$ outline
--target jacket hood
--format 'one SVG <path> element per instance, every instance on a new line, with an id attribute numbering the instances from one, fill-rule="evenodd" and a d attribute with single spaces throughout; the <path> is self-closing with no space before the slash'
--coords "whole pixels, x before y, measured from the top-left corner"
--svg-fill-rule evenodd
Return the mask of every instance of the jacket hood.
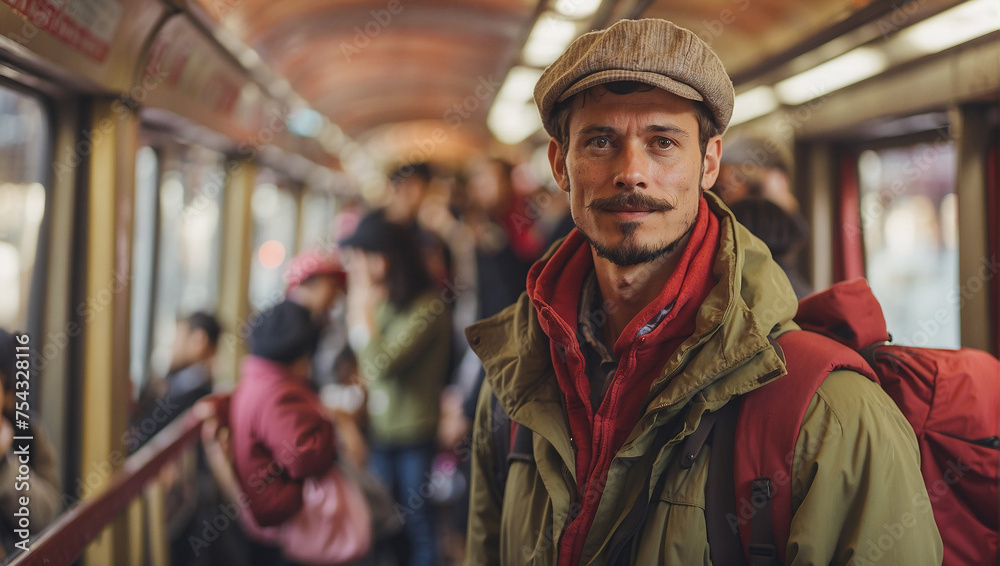
<path id="1" fill-rule="evenodd" d="M 797 301 L 789 281 L 764 244 L 736 221 L 732 214 L 712 192 L 703 195 L 720 224 L 719 249 L 713 267 L 716 283 L 697 312 L 694 333 L 682 343 L 667 361 L 660 376 L 653 383 L 644 418 L 639 422 L 647 426 L 670 419 L 690 403 L 691 407 L 683 435 L 693 430 L 704 411 L 721 407 L 730 397 L 748 392 L 785 373 L 783 361 L 769 339 L 795 328 L 792 320 L 797 308 Z M 538 312 L 525 293 L 518 301 L 500 313 L 467 328 L 469 342 L 483 363 L 488 380 L 499 401 L 513 419 L 548 437 L 544 429 L 555 419 L 533 418 L 537 411 L 565 411 L 561 393 L 552 367 L 548 338 L 539 325 Z M 531 270 L 535 274 L 559 252 L 560 246 L 554 246 Z"/>

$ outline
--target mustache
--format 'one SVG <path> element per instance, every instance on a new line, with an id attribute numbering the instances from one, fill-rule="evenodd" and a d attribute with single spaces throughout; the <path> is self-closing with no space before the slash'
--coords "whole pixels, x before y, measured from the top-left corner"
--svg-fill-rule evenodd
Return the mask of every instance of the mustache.
<path id="1" fill-rule="evenodd" d="M 658 211 L 673 210 L 676 208 L 673 204 L 665 200 L 658 199 L 641 192 L 621 192 L 609 197 L 593 199 L 587 206 L 587 210 L 625 210 L 629 209 Z"/>

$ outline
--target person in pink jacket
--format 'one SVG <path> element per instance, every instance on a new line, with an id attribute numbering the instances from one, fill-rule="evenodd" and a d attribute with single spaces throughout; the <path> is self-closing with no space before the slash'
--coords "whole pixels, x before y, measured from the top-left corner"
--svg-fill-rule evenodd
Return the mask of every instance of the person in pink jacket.
<path id="1" fill-rule="evenodd" d="M 320 399 L 308 386 L 311 359 L 320 332 L 312 321 L 308 310 L 294 302 L 286 301 L 263 313 L 251 334 L 251 353 L 243 362 L 240 382 L 232 395 L 230 419 L 234 465 L 238 482 L 250 501 L 250 510 L 260 526 L 279 525 L 302 508 L 302 485 L 305 478 L 324 473 L 336 458 L 335 428 L 326 417 Z"/>

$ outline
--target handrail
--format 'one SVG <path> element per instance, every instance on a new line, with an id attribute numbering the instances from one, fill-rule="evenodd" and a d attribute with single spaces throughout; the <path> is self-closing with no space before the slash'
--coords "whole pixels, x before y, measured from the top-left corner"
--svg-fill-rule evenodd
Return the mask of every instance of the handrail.
<path id="1" fill-rule="evenodd" d="M 28 551 L 18 554 L 9 564 L 13 566 L 69 566 L 81 555 L 88 544 L 135 498 L 140 495 L 146 484 L 151 481 L 165 464 L 176 458 L 177 454 L 199 437 L 202 420 L 193 409 L 189 409 L 168 425 L 125 461 L 121 469 L 114 473 L 101 493 L 77 504 L 67 510 L 59 517 L 36 539 L 31 542 Z"/>

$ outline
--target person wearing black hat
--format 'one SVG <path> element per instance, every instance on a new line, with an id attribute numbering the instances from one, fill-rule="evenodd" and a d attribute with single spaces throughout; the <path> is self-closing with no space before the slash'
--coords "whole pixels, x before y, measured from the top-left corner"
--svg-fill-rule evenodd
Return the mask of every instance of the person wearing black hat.
<path id="1" fill-rule="evenodd" d="M 362 380 L 367 384 L 371 440 L 370 469 L 391 489 L 396 491 L 406 535 L 410 543 L 410 565 L 436 565 L 436 547 L 433 515 L 426 497 L 439 417 L 439 399 L 447 378 L 451 338 L 450 306 L 435 291 L 435 286 L 424 264 L 412 231 L 387 221 L 381 212 L 373 212 L 361 220 L 354 234 L 340 242 L 348 273 L 348 339 L 357 356 Z"/>
<path id="2" fill-rule="evenodd" d="M 231 398 L 230 421 L 234 467 L 240 486 L 249 499 L 253 516 L 261 526 L 273 526 L 286 521 L 302 507 L 302 479 L 321 474 L 334 462 L 336 454 L 335 429 L 325 415 L 321 402 L 308 383 L 311 359 L 319 334 L 308 310 L 294 302 L 286 301 L 261 314 L 250 335 L 250 355 L 243 360 L 240 381 Z"/>

